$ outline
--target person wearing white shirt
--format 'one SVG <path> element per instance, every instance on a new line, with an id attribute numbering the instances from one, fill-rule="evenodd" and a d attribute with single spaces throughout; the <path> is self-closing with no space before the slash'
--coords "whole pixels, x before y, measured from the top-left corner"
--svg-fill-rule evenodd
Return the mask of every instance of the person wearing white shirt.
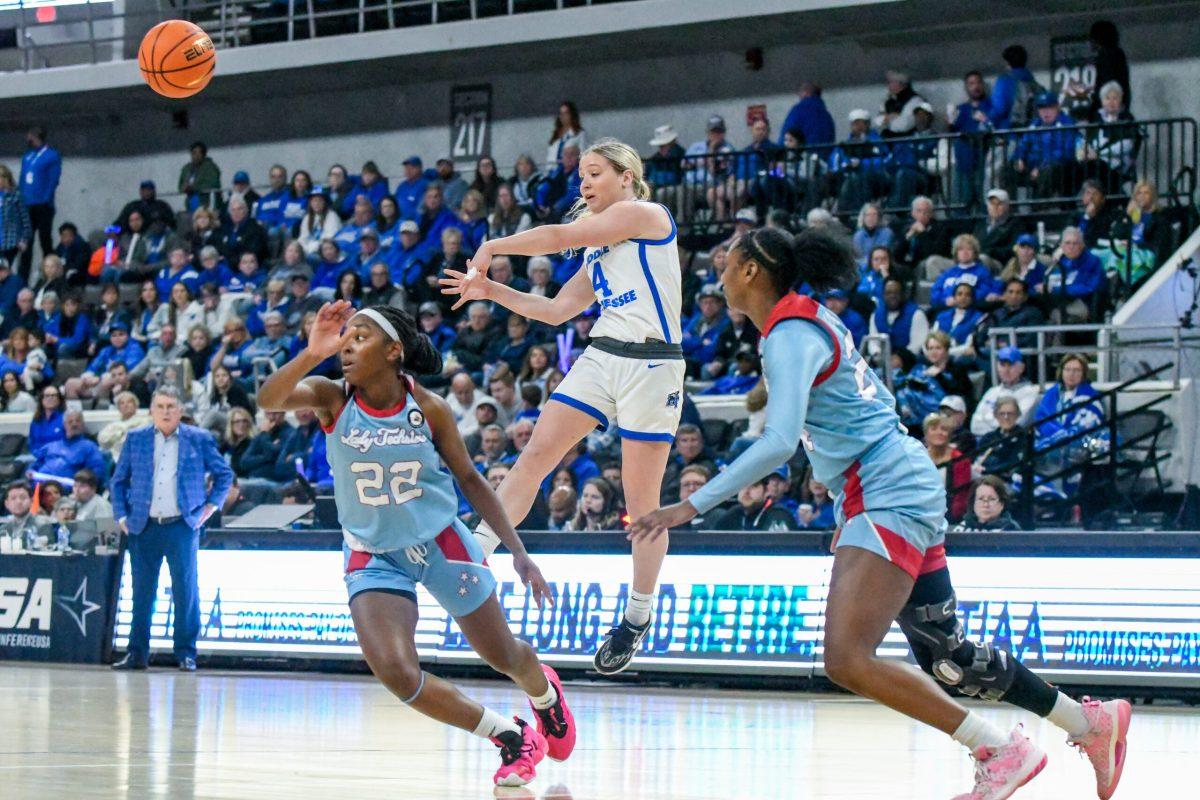
<path id="1" fill-rule="evenodd" d="M 1020 409 L 1020 417 L 1018 424 L 1023 427 L 1028 427 L 1031 422 L 1041 394 L 1039 387 L 1024 378 L 1025 366 L 1019 348 L 1008 345 L 997 352 L 997 369 L 1000 382 L 988 389 L 983 396 L 971 418 L 970 429 L 972 434 L 979 438 L 997 429 L 998 425 L 994 413 L 996 402 L 1000 397 L 1009 396 L 1015 398 Z"/>

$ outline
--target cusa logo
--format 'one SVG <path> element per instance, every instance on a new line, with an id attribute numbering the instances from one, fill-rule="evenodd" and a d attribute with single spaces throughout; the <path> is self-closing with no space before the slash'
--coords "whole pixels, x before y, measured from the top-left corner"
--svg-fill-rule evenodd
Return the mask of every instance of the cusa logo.
<path id="1" fill-rule="evenodd" d="M 46 631 L 50 629 L 53 598 L 53 583 L 51 579 L 37 579 L 29 590 L 30 579 L 20 577 L 0 577 L 0 629 L 33 629 L 35 625 L 38 630 Z"/>

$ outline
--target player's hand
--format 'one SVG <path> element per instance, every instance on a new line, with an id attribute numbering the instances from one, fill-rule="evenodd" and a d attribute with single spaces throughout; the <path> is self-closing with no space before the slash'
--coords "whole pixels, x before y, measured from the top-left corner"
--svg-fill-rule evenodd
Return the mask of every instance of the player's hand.
<path id="1" fill-rule="evenodd" d="M 324 304 L 320 309 L 310 331 L 307 351 L 313 355 L 322 359 L 328 358 L 338 353 L 352 334 L 349 330 L 343 332 L 343 328 L 355 312 L 353 305 L 343 299 Z"/>
<path id="2" fill-rule="evenodd" d="M 442 295 L 458 295 L 459 299 L 452 305 L 452 310 L 456 310 L 468 302 L 488 298 L 490 287 L 494 283 L 487 278 L 487 265 L 480 269 L 471 266 L 466 273 L 457 270 L 447 269 L 443 272 L 446 277 L 440 278 L 438 282 L 442 285 Z M 484 263 L 490 265 L 490 255 Z M 479 252 L 484 252 L 482 247 Z"/>
<path id="3" fill-rule="evenodd" d="M 533 596 L 538 608 L 542 610 L 547 602 L 551 608 L 555 606 L 554 595 L 544 578 L 540 570 L 532 560 L 527 553 L 513 556 L 513 567 L 522 583 Z"/>
<path id="4" fill-rule="evenodd" d="M 678 527 L 691 521 L 698 513 L 697 509 L 689 502 L 684 501 L 658 509 L 643 516 L 632 523 L 626 538 L 634 542 L 652 542 L 656 540 L 668 529 Z"/>

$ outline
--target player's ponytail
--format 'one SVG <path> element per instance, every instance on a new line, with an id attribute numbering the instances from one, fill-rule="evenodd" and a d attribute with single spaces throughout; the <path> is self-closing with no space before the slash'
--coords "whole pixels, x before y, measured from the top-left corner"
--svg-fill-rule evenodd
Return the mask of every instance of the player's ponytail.
<path id="1" fill-rule="evenodd" d="M 858 268 L 850 244 L 845 238 L 814 228 L 805 229 L 795 236 L 777 228 L 759 228 L 751 231 L 739 239 L 735 245 L 743 257 L 757 262 L 771 277 L 774 287 L 782 295 L 806 283 L 815 291 L 823 292 L 835 289 L 851 289 L 858 279 Z"/>
<path id="2" fill-rule="evenodd" d="M 401 369 L 416 375 L 440 374 L 442 367 L 442 357 L 427 335 L 420 331 L 413 317 L 405 311 L 389 306 L 374 306 L 370 310 L 383 316 L 394 328 L 399 337 L 404 353 L 402 360 L 399 365 Z"/>

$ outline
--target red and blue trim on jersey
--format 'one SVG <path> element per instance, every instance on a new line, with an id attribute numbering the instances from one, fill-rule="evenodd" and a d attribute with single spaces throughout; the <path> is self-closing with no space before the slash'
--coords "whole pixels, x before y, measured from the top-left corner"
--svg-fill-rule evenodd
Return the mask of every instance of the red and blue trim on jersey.
<path id="1" fill-rule="evenodd" d="M 776 325 L 788 319 L 802 319 L 814 323 L 827 334 L 833 349 L 833 355 L 829 365 L 819 373 L 814 381 L 813 386 L 818 386 L 828 379 L 836 372 L 842 357 L 841 345 L 834 329 L 819 316 L 820 306 L 810 298 L 791 291 L 780 299 L 769 314 L 760 336 L 765 340 Z"/>

